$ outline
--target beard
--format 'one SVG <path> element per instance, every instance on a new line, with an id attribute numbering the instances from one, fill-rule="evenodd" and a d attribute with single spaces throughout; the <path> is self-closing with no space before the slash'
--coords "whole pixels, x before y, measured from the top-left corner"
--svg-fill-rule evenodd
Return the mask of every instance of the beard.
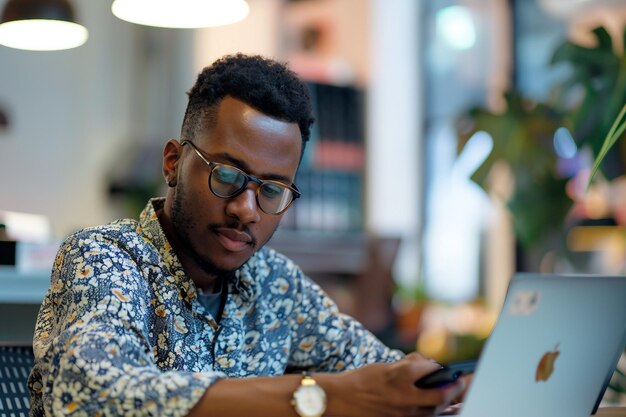
<path id="1" fill-rule="evenodd" d="M 210 259 L 201 255 L 198 249 L 191 240 L 191 231 L 201 226 L 199 226 L 189 219 L 193 219 L 187 212 L 183 202 L 185 195 L 185 189 L 182 182 L 179 181 L 174 192 L 172 204 L 172 224 L 175 231 L 183 248 L 191 257 L 198 266 L 207 274 L 218 277 L 228 278 L 234 275 L 241 265 L 233 269 L 222 268 Z"/>

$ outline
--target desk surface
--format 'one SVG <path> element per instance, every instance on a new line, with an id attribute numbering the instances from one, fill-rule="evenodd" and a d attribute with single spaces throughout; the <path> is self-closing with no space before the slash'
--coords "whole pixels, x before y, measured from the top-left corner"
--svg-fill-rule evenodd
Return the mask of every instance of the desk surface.
<path id="1" fill-rule="evenodd" d="M 42 300 L 50 284 L 50 270 L 21 272 L 14 267 L 0 266 L 0 288 L 3 288 L 0 292 L 0 303 L 12 303 L 39 304 Z"/>
<path id="2" fill-rule="evenodd" d="M 625 417 L 626 415 L 626 407 L 603 407 L 598 410 L 598 411 L 595 416 L 598 417 Z"/>

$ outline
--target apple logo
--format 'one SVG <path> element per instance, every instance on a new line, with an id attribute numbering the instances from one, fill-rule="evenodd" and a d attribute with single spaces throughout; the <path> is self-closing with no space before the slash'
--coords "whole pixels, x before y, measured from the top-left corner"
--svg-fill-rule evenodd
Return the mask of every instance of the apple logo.
<path id="1" fill-rule="evenodd" d="M 543 381 L 547 381 L 553 373 L 554 369 L 554 364 L 560 353 L 559 348 L 559 344 L 558 342 L 554 349 L 554 350 L 546 352 L 542 357 L 539 362 L 537 367 L 535 376 L 536 382 Z"/>

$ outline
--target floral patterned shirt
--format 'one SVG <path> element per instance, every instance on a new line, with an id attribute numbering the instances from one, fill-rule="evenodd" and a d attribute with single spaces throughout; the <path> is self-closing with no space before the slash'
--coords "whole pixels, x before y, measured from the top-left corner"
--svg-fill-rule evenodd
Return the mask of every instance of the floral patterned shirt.
<path id="1" fill-rule="evenodd" d="M 387 348 L 358 322 L 338 311 L 333 301 L 290 260 L 269 248 L 260 249 L 235 274 L 228 286 L 228 295 L 219 325 L 198 300 L 197 291 L 165 237 L 155 211 L 162 207 L 164 199 L 152 199 L 137 220 L 124 219 L 103 226 L 81 230 L 68 238 L 60 248 L 53 267 L 51 285 L 40 310 L 34 337 L 35 365 L 28 380 L 31 393 L 31 416 L 182 416 L 186 415 L 212 384 L 220 378 L 282 375 L 292 370 L 306 368 L 316 371 L 335 372 L 362 366 L 368 363 L 398 360 L 403 353 Z"/>

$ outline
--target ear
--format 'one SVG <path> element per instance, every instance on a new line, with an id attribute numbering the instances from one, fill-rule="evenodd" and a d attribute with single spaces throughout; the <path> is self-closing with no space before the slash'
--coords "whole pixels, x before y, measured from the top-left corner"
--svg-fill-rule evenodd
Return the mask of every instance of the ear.
<path id="1" fill-rule="evenodd" d="M 177 182 L 177 172 L 178 162 L 182 154 L 182 145 L 178 141 L 174 139 L 170 139 L 166 144 L 163 151 L 163 173 L 166 183 L 171 187 L 175 186 Z"/>

